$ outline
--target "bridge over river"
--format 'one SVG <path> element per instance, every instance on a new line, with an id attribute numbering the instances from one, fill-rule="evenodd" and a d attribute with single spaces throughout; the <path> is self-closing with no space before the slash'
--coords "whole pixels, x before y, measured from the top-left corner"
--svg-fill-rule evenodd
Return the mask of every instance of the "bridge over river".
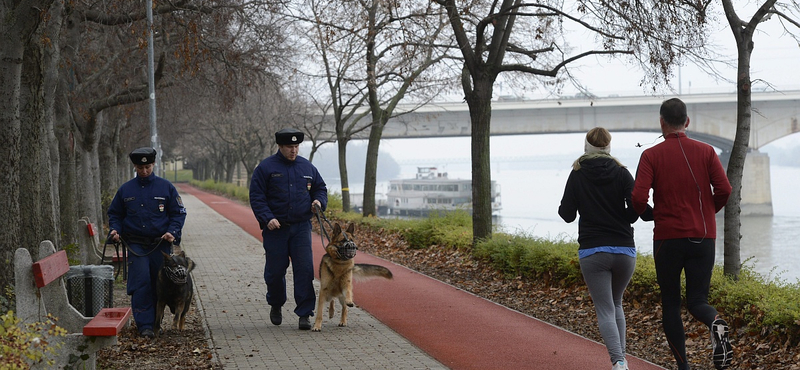
<path id="1" fill-rule="evenodd" d="M 572 98 L 553 100 L 499 100 L 492 103 L 492 135 L 548 134 L 561 133 L 584 133 L 593 127 L 602 126 L 613 132 L 660 132 L 658 121 L 658 110 L 664 98 L 645 96 L 619 97 Z M 760 147 L 780 138 L 799 132 L 798 115 L 800 108 L 800 91 L 754 93 L 752 97 L 753 112 L 749 153 L 746 161 L 742 193 L 742 212 L 747 215 L 772 215 L 772 204 L 768 156 L 758 151 Z M 691 137 L 708 143 L 721 150 L 721 159 L 726 165 L 736 132 L 736 94 L 697 94 L 679 96 L 687 105 L 690 123 L 687 134 Z M 383 139 L 469 136 L 471 131 L 468 107 L 466 103 L 432 103 L 391 119 L 384 128 Z M 398 111 L 411 110 L 411 107 L 399 107 Z"/>

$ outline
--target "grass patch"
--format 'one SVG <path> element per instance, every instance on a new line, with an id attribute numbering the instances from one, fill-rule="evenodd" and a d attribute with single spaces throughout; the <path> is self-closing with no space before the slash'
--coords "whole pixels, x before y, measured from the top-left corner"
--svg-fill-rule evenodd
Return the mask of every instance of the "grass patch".
<path id="1" fill-rule="evenodd" d="M 164 173 L 163 179 L 164 178 L 174 183 L 190 183 L 193 179 L 193 170 L 189 169 L 184 169 L 176 171 L 166 169 L 168 170 L 163 171 Z"/>

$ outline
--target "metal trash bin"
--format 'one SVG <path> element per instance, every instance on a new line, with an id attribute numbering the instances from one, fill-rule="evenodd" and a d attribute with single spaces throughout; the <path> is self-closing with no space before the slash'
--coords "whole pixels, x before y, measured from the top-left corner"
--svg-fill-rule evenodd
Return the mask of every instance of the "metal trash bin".
<path id="1" fill-rule="evenodd" d="M 113 272 L 113 266 L 107 265 L 80 265 L 71 267 L 65 275 L 68 299 L 70 304 L 84 316 L 89 317 L 94 317 L 103 307 L 113 307 L 113 285 L 114 281 Z"/>

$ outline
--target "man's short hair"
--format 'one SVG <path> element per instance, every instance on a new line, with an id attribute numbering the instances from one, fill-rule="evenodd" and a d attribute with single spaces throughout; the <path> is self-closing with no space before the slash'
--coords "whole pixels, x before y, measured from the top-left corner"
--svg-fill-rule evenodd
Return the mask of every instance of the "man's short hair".
<path id="1" fill-rule="evenodd" d="M 672 98 L 663 102 L 660 108 L 660 115 L 669 126 L 676 128 L 683 128 L 688 118 L 686 105 L 679 98 Z"/>

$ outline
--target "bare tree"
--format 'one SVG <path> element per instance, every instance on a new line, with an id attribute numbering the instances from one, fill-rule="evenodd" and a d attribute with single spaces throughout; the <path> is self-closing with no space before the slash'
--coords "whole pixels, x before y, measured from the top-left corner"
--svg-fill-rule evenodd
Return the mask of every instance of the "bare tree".
<path id="1" fill-rule="evenodd" d="M 414 96 L 418 105 L 423 105 L 438 94 L 440 90 L 455 81 L 455 74 L 449 72 L 453 69 L 441 68 L 431 72 L 432 67 L 441 61 L 449 58 L 449 48 L 440 46 L 452 44 L 447 32 L 449 24 L 445 15 L 435 9 L 429 1 L 396 3 L 377 0 L 365 0 L 361 2 L 367 21 L 367 30 L 364 41 L 366 45 L 366 79 L 371 119 L 364 179 L 363 216 L 375 215 L 377 207 L 375 196 L 377 174 L 379 147 L 385 125 L 393 115 L 398 104 L 408 96 Z"/>
<path id="2" fill-rule="evenodd" d="M 367 98 L 363 74 L 359 74 L 364 64 L 362 59 L 364 44 L 359 39 L 359 34 L 365 32 L 365 27 L 357 11 L 357 7 L 349 6 L 332 6 L 328 0 L 309 0 L 306 4 L 302 4 L 297 8 L 288 10 L 297 21 L 297 33 L 303 37 L 302 42 L 309 44 L 309 49 L 313 50 L 308 60 L 318 60 L 318 63 L 311 63 L 299 70 L 299 74 L 315 81 L 322 80 L 326 97 L 330 104 L 321 104 L 325 108 L 330 108 L 338 154 L 340 179 L 342 190 L 343 209 L 348 212 L 351 208 L 349 184 L 346 159 L 347 145 L 352 139 L 368 128 L 369 124 L 365 118 L 370 111 L 364 108 Z"/>
<path id="3" fill-rule="evenodd" d="M 494 83 L 501 73 L 522 74 L 554 78 L 572 62 L 591 55 L 627 55 L 639 61 L 648 73 L 644 78 L 654 82 L 669 80 L 672 66 L 679 60 L 684 52 L 702 44 L 704 37 L 705 9 L 708 4 L 703 2 L 668 2 L 653 0 L 634 3 L 584 0 L 568 4 L 561 1 L 540 1 L 530 2 L 519 0 L 483 1 L 434 0 L 447 11 L 458 47 L 464 58 L 462 85 L 471 118 L 471 148 L 473 195 L 473 237 L 475 242 L 492 236 L 491 211 L 490 144 L 491 105 Z M 592 50 L 571 54 L 568 45 L 563 42 L 562 34 L 566 23 L 595 35 Z"/>
<path id="4" fill-rule="evenodd" d="M 777 0 L 766 0 L 747 21 L 739 18 L 732 0 L 722 0 L 723 9 L 737 46 L 737 59 L 738 57 L 736 80 L 737 102 L 737 129 L 727 169 L 727 175 L 732 186 L 733 190 L 725 209 L 724 230 L 724 271 L 726 275 L 738 278 L 741 268 L 740 244 L 741 240 L 741 191 L 745 160 L 748 152 L 751 125 L 752 109 L 752 102 L 751 57 L 755 47 L 753 36 L 759 24 L 766 21 L 772 16 L 776 16 L 784 25 L 784 29 L 790 34 L 797 35 L 800 28 L 800 4 L 795 1 L 778 2 Z M 793 27 L 794 33 L 786 28 Z"/>

